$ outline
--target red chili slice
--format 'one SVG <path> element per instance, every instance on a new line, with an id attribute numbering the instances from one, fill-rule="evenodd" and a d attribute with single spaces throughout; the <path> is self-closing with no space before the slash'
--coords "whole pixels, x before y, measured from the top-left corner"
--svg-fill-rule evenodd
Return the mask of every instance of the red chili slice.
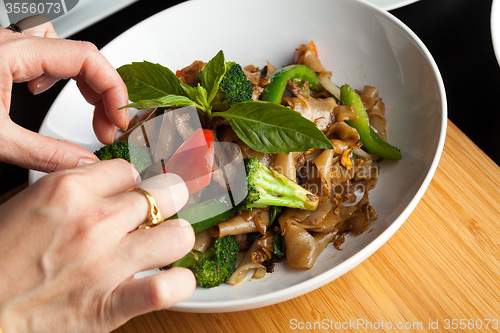
<path id="1" fill-rule="evenodd" d="M 212 130 L 203 129 L 199 128 L 179 147 L 163 168 L 163 172 L 168 173 L 174 173 L 180 176 L 185 182 L 189 190 L 190 195 L 200 190 L 210 184 L 214 160 L 214 140 Z"/>

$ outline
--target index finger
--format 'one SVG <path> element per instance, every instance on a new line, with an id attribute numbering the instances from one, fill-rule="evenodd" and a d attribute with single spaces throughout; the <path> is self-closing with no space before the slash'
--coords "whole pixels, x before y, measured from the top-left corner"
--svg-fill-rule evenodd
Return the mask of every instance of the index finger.
<path id="1" fill-rule="evenodd" d="M 7 39 L 11 39 L 11 47 L 7 46 L 0 58 L 10 65 L 11 81 L 16 82 L 22 82 L 31 80 L 44 74 L 59 78 L 76 78 L 83 79 L 90 89 L 83 89 L 82 93 L 86 99 L 92 100 L 94 105 L 104 104 L 106 115 L 114 125 L 123 129 L 127 128 L 129 119 L 128 110 L 117 110 L 128 103 L 127 89 L 122 79 L 114 68 L 92 43 L 79 41 L 41 38 L 22 35 L 10 36 L 6 34 Z M 9 84 L 13 82 L 4 82 L 10 78 L 2 77 L 0 83 Z M 100 97 L 96 101 L 96 95 Z"/>

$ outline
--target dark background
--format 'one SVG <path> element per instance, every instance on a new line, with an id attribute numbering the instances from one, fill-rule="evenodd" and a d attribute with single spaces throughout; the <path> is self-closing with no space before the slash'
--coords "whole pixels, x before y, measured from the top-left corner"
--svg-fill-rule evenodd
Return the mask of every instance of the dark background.
<path id="1" fill-rule="evenodd" d="M 433 56 L 441 72 L 447 93 L 449 118 L 491 158 L 500 165 L 500 107 L 497 103 L 496 98 L 500 92 L 500 67 L 495 57 L 491 40 L 490 23 L 491 0 L 422 0 L 390 12 L 412 29 L 428 48 Z M 101 48 L 125 30 L 156 13 L 183 1 L 161 1 L 141 0 L 69 38 L 90 41 Z M 10 115 L 13 121 L 24 127 L 37 132 L 44 117 L 57 95 L 64 86 L 65 82 L 59 82 L 51 90 L 34 97 L 27 89 L 25 84 L 14 84 Z M 5 163 L 0 163 L 0 195 L 28 181 L 28 171 Z"/>

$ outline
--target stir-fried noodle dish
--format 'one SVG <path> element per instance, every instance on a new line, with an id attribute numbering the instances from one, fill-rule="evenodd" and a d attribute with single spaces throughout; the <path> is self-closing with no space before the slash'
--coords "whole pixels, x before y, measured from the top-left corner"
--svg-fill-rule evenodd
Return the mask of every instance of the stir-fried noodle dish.
<path id="1" fill-rule="evenodd" d="M 369 193 L 376 185 L 379 173 L 378 161 L 382 159 L 401 159 L 399 149 L 387 143 L 385 106 L 376 88 L 368 85 L 355 90 L 346 84 L 340 85 L 320 61 L 315 44 L 311 42 L 300 46 L 291 55 L 289 64 L 263 64 L 259 67 L 227 61 L 222 50 L 208 62 L 196 61 L 184 68 L 175 71 L 146 61 L 123 66 L 118 69 L 128 88 L 132 108 L 153 110 L 134 120 L 139 125 L 159 114 L 166 115 L 179 108 L 189 106 L 195 108 L 201 129 L 191 129 L 191 135 L 182 137 L 201 148 L 183 169 L 182 177 L 196 169 L 195 164 L 202 164 L 205 171 L 192 177 L 207 180 L 231 191 L 229 184 L 236 174 L 215 172 L 222 163 L 214 146 L 225 147 L 223 155 L 238 154 L 241 158 L 245 193 L 239 200 L 230 199 L 230 208 L 211 213 L 222 201 L 205 196 L 203 190 L 190 188 L 190 205 L 179 216 L 191 222 L 196 233 L 196 242 L 193 250 L 180 260 L 164 268 L 179 266 L 192 268 L 200 286 L 211 288 L 223 283 L 235 285 L 247 280 L 261 278 L 272 272 L 278 262 L 297 269 L 311 269 L 322 252 L 329 246 L 341 250 L 347 234 L 358 235 L 370 229 L 372 223 L 376 223 L 377 215 L 369 200 Z M 177 122 L 177 130 L 181 133 L 185 124 Z M 97 152 L 110 151 L 118 142 Z M 101 159 L 120 157 L 111 153 Z M 122 142 L 131 137 L 129 132 L 122 137 Z M 136 156 L 129 144 L 130 156 Z M 182 160 L 169 163 L 182 165 Z"/>

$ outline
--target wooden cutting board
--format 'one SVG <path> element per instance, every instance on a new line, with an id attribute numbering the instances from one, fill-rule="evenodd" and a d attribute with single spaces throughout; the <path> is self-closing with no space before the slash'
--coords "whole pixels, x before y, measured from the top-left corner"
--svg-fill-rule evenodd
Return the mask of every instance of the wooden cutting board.
<path id="1" fill-rule="evenodd" d="M 317 290 L 286 302 L 253 310 L 230 313 L 200 314 L 161 311 L 134 318 L 114 332 L 278 332 L 315 331 L 362 332 L 500 332 L 500 168 L 490 159 L 453 124 L 448 121 L 448 130 L 442 158 L 431 184 L 414 212 L 392 238 L 373 255 L 350 272 Z M 12 193 L 0 198 L 0 202 L 7 199 Z"/>

